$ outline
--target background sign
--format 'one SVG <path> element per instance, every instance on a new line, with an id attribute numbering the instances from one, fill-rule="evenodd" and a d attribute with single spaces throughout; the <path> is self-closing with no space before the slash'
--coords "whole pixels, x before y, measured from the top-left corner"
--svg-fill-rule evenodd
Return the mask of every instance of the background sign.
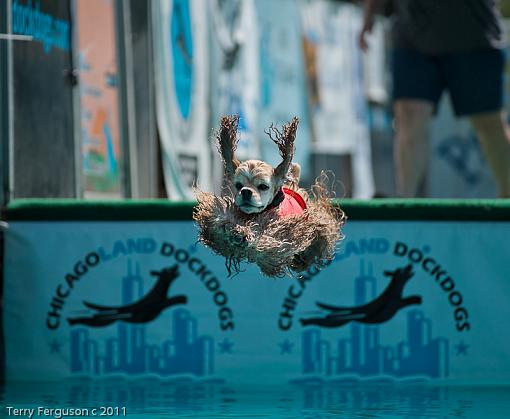
<path id="1" fill-rule="evenodd" d="M 298 3 L 292 0 L 284 0 L 276 2 L 269 0 L 260 0 L 255 3 L 259 28 L 260 78 L 260 104 L 257 133 L 260 144 L 262 159 L 275 167 L 280 163 L 281 159 L 274 144 L 263 132 L 273 123 L 282 126 L 296 116 L 300 119 L 299 128 L 297 132 L 295 161 L 301 165 L 301 178 L 308 178 L 310 174 L 310 128 L 307 104 L 307 98 L 305 86 L 306 80 L 300 28 Z"/>
<path id="2" fill-rule="evenodd" d="M 31 36 L 31 41 L 12 41 L 13 149 L 13 180 L 14 198 L 23 197 L 69 197 L 76 196 L 75 148 L 73 122 L 72 80 L 69 76 L 72 68 L 70 6 L 68 1 L 35 0 L 31 1 L 14 0 L 10 2 L 2 1 L 1 7 L 9 8 L 13 34 Z M 8 112 L 7 106 L 1 112 Z M 3 143 L 8 138 L 2 138 Z"/>
<path id="3" fill-rule="evenodd" d="M 168 193 L 172 199 L 189 199 L 193 197 L 192 187 L 195 180 L 203 190 L 211 190 L 212 185 L 211 172 L 211 150 L 208 131 L 209 115 L 207 106 L 208 90 L 207 20 L 202 2 L 195 0 L 172 0 L 174 1 L 152 2 L 154 27 L 156 86 L 157 120 L 162 147 L 164 175 Z"/>
<path id="4" fill-rule="evenodd" d="M 227 278 L 223 259 L 196 244 L 196 230 L 192 222 L 132 222 L 126 223 L 62 222 L 12 222 L 6 236 L 4 302 L 7 379 L 55 379 L 65 377 L 156 377 L 163 380 L 190 379 L 199 381 L 218 380 L 234 383 L 288 383 L 412 381 L 445 380 L 456 382 L 507 382 L 510 375 L 510 360 L 507 352 L 510 285 L 506 278 L 508 223 L 488 222 L 350 222 L 335 261 L 321 273 L 312 270 L 299 278 L 265 279 L 251 266 L 234 278 Z"/>
<path id="5" fill-rule="evenodd" d="M 303 42 L 308 80 L 309 104 L 314 137 L 312 152 L 323 154 L 350 155 L 352 162 L 353 198 L 371 198 L 374 193 L 371 156 L 368 109 L 364 91 L 362 61 L 361 52 L 357 44 L 357 38 L 362 22 L 362 13 L 358 8 L 352 5 L 323 0 L 303 2 L 300 10 L 303 29 Z"/>
<path id="6" fill-rule="evenodd" d="M 118 72 L 116 54 L 116 43 L 114 5 L 113 1 L 95 0 L 77 0 L 76 5 L 76 30 L 78 42 L 81 114 L 81 128 L 83 164 L 85 179 L 85 197 L 102 196 L 122 196 L 121 183 L 121 146 L 119 112 Z"/>
<path id="7" fill-rule="evenodd" d="M 240 139 L 237 150 L 237 157 L 242 160 L 259 158 L 261 153 L 258 141 L 259 136 L 257 124 L 257 111 L 260 105 L 259 90 L 259 51 L 258 47 L 259 31 L 256 19 L 254 0 L 213 0 L 208 3 L 208 10 L 211 21 L 211 87 L 212 126 L 216 127 L 221 116 L 229 114 L 239 114 L 239 133 Z"/>
<path id="8" fill-rule="evenodd" d="M 493 175 L 489 167 L 478 139 L 467 118 L 456 118 L 453 111 L 449 95 L 445 93 L 440 102 L 438 116 L 432 121 L 431 128 L 429 151 L 430 156 L 427 175 L 428 189 L 427 196 L 442 198 L 466 198 L 497 197 L 497 189 Z"/>

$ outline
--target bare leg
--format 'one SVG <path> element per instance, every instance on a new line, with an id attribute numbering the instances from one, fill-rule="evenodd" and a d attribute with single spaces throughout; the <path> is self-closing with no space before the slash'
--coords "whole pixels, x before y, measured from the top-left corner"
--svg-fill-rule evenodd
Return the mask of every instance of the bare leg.
<path id="1" fill-rule="evenodd" d="M 510 198 L 510 129 L 506 120 L 506 112 L 502 111 L 497 112 L 473 115 L 469 118 L 478 135 L 487 160 L 494 174 L 498 187 L 500 197 L 505 198 Z"/>
<path id="2" fill-rule="evenodd" d="M 426 101 L 410 99 L 401 99 L 396 101 L 394 107 L 396 122 L 396 133 L 394 153 L 396 172 L 396 188 L 398 196 L 407 197 L 416 197 L 419 186 L 425 176 L 428 164 L 428 150 L 427 146 L 428 138 L 428 129 L 433 113 L 433 104 Z"/>

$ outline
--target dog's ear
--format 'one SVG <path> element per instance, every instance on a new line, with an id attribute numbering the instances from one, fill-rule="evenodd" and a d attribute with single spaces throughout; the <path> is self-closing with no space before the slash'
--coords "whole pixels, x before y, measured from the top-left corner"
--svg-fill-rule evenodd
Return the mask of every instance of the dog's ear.
<path id="1" fill-rule="evenodd" d="M 227 178 L 232 178 L 236 169 L 240 163 L 235 156 L 235 151 L 237 147 L 238 140 L 237 133 L 239 119 L 239 115 L 229 115 L 222 118 L 220 122 L 220 128 L 217 133 L 216 138 L 218 150 L 222 158 L 225 172 Z"/>
<path id="2" fill-rule="evenodd" d="M 280 187 L 283 184 L 291 166 L 295 148 L 294 144 L 299 120 L 296 116 L 290 123 L 284 125 L 281 132 L 273 125 L 270 126 L 269 130 L 265 131 L 273 142 L 277 145 L 283 160 L 275 169 L 274 174 L 278 181 Z"/>

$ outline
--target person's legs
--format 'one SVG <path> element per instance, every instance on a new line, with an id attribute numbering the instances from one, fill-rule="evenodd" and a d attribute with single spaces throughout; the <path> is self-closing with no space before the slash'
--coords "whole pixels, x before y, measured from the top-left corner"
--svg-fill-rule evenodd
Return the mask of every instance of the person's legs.
<path id="1" fill-rule="evenodd" d="M 458 116 L 468 116 L 477 133 L 488 162 L 496 178 L 500 197 L 510 197 L 510 133 L 506 119 L 506 112 L 502 111 L 504 99 L 504 68 L 506 57 L 504 50 L 492 49 L 481 50 L 451 55 L 443 60 L 443 71 L 445 75 L 455 111 Z"/>
<path id="2" fill-rule="evenodd" d="M 428 163 L 427 155 L 428 127 L 436 105 L 443 89 L 443 82 L 439 69 L 439 64 L 437 59 L 414 50 L 402 50 L 396 49 L 393 53 L 393 98 L 396 130 L 394 150 L 396 190 L 398 196 L 407 197 L 413 197 L 417 195 L 419 187 L 425 176 Z"/>
<path id="3" fill-rule="evenodd" d="M 503 111 L 471 115 L 470 120 L 477 133 L 487 160 L 495 176 L 498 187 L 500 197 L 505 198 L 510 198 L 510 129 L 506 120 L 507 114 Z"/>
<path id="4" fill-rule="evenodd" d="M 433 114 L 434 106 L 432 102 L 422 100 L 410 99 L 400 99 L 395 101 L 394 106 L 396 130 L 394 154 L 396 173 L 396 188 L 398 196 L 407 197 L 416 197 L 418 189 L 426 174 L 428 163 L 428 152 L 427 148 L 428 138 L 428 128 Z"/>

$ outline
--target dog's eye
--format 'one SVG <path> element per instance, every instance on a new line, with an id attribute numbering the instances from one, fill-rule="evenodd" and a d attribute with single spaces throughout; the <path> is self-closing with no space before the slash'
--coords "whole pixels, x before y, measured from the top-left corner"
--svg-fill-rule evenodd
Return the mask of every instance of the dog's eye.
<path id="1" fill-rule="evenodd" d="M 238 190 L 242 189 L 243 185 L 242 183 L 238 182 L 236 182 L 235 185 L 236 189 Z"/>
<path id="2" fill-rule="evenodd" d="M 269 186 L 265 184 L 262 184 L 258 186 L 258 189 L 262 191 L 268 190 L 269 188 Z"/>

